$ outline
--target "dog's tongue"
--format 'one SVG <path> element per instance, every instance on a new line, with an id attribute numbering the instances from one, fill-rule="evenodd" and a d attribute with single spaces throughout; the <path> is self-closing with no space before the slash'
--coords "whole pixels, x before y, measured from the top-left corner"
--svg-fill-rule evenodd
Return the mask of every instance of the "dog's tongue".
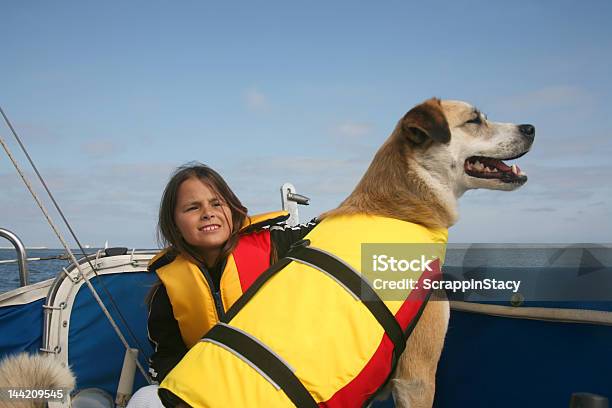
<path id="1" fill-rule="evenodd" d="M 496 168 L 501 171 L 507 172 L 511 171 L 511 167 L 507 165 L 501 160 L 494 159 L 495 165 Z"/>
<path id="2" fill-rule="evenodd" d="M 515 175 L 517 176 L 522 174 L 520 167 L 516 164 L 511 165 L 513 166 L 509 166 L 502 161 L 500 160 L 496 160 L 496 167 L 500 170 L 506 172 L 511 172 Z"/>

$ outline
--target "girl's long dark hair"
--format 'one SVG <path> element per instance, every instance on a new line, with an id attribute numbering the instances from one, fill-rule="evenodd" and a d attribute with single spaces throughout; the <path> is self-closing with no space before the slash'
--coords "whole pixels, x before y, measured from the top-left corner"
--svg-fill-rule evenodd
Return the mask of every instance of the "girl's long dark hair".
<path id="1" fill-rule="evenodd" d="M 247 210 L 225 181 L 216 171 L 204 164 L 197 162 L 189 162 L 177 168 L 166 186 L 161 199 L 157 229 L 157 240 L 160 247 L 165 248 L 170 256 L 182 255 L 201 266 L 206 266 L 204 260 L 195 247 L 187 243 L 181 235 L 174 218 L 178 189 L 183 182 L 191 178 L 196 178 L 208 186 L 217 196 L 219 200 L 227 205 L 230 209 L 232 220 L 225 220 L 231 227 L 230 235 L 220 252 L 215 264 L 226 258 L 234 249 L 237 244 L 241 228 L 248 217 Z M 161 280 L 150 289 L 145 301 L 149 306 L 157 289 L 161 284 Z"/>
<path id="2" fill-rule="evenodd" d="M 215 264 L 224 259 L 232 252 L 237 243 L 240 230 L 247 218 L 247 209 L 240 201 L 222 177 L 213 169 L 201 163 L 191 162 L 177 168 L 165 188 L 160 205 L 157 229 L 157 240 L 161 247 L 165 247 L 173 254 L 180 254 L 204 266 L 203 260 L 196 248 L 187 243 L 181 235 L 175 222 L 174 215 L 177 199 L 177 193 L 180 186 L 186 179 L 196 178 L 205 184 L 217 195 L 219 200 L 230 207 L 232 221 L 226 220 L 231 228 L 230 236 L 220 252 Z"/>

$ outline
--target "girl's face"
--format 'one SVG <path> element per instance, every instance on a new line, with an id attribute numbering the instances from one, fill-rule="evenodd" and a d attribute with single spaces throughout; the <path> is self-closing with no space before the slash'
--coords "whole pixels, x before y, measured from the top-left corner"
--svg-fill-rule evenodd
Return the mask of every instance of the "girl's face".
<path id="1" fill-rule="evenodd" d="M 229 238 L 232 230 L 232 215 L 229 207 L 209 186 L 196 177 L 192 177 L 182 182 L 178 189 L 176 205 L 174 212 L 174 220 L 184 240 L 189 244 L 195 247 L 203 258 L 207 266 L 211 267 L 216 260 L 223 246 Z"/>

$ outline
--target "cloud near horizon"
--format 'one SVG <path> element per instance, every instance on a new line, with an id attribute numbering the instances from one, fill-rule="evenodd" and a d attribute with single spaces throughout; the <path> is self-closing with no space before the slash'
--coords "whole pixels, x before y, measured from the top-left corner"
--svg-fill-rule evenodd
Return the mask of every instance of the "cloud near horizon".
<path id="1" fill-rule="evenodd" d="M 351 141 L 359 141 L 372 133 L 373 128 L 371 124 L 361 122 L 345 121 L 333 127 L 332 133 L 342 138 L 344 142 L 347 138 Z"/>
<path id="2" fill-rule="evenodd" d="M 258 89 L 253 87 L 246 90 L 244 94 L 244 99 L 247 109 L 252 112 L 257 112 L 259 113 L 268 112 L 271 110 L 271 106 L 268 97 L 262 92 Z"/>
<path id="3" fill-rule="evenodd" d="M 82 144 L 80 148 L 82 152 L 86 154 L 90 158 L 102 159 L 113 155 L 119 151 L 118 146 L 113 140 L 109 139 L 93 139 L 89 141 Z"/>
<path id="4" fill-rule="evenodd" d="M 544 87 L 509 96 L 505 100 L 498 102 L 502 107 L 513 110 L 530 111 L 546 109 L 547 110 L 556 110 L 562 108 L 587 108 L 596 102 L 595 96 L 583 87 L 580 86 L 563 84 Z"/>

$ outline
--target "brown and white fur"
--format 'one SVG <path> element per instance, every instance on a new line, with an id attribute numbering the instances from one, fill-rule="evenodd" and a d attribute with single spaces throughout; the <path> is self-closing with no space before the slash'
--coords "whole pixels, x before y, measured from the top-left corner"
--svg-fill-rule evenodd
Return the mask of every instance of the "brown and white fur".
<path id="1" fill-rule="evenodd" d="M 63 365 L 55 356 L 47 355 L 21 353 L 19 354 L 7 357 L 0 362 L 0 389 L 16 388 L 36 390 L 55 390 L 62 389 L 65 393 L 69 394 L 75 386 L 75 379 L 70 369 Z M 15 407 L 30 408 L 40 408 L 48 406 L 46 402 L 38 400 L 24 400 L 11 402 L 5 398 L 0 399 L 0 408 L 11 408 Z"/>
<path id="2" fill-rule="evenodd" d="M 518 188 L 528 180 L 518 167 L 508 166 L 500 160 L 516 159 L 528 152 L 534 140 L 535 130 L 533 126 L 493 122 L 468 103 L 449 100 L 429 99 L 411 110 L 400 120 L 392 134 L 377 152 L 370 166 L 352 193 L 335 209 L 324 214 L 320 218 L 349 214 L 373 214 L 399 219 L 432 227 L 448 228 L 458 220 L 457 200 L 469 189 L 483 188 L 510 191 Z M 406 351 L 401 357 L 391 385 L 397 407 L 432 407 L 435 389 L 435 374 L 442 349 L 450 314 L 449 305 L 443 292 L 434 294 L 440 301 L 430 301 L 407 342 Z"/>

